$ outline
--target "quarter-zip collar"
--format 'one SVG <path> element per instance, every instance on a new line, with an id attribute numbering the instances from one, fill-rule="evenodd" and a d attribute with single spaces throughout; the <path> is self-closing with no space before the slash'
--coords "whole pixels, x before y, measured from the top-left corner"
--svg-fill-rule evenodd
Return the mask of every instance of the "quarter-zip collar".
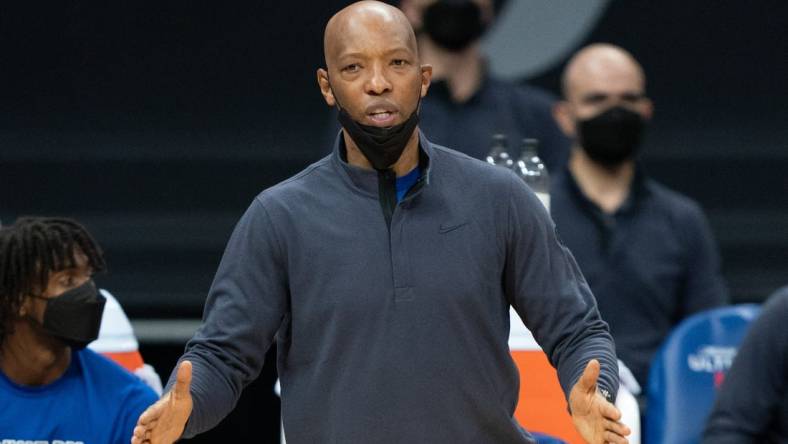
<path id="1" fill-rule="evenodd" d="M 354 192 L 377 199 L 379 198 L 379 173 L 373 169 L 368 169 L 349 164 L 347 160 L 345 141 L 340 130 L 335 140 L 333 151 L 331 157 L 331 162 L 336 172 L 340 175 L 347 186 Z M 417 182 L 403 199 L 401 203 L 408 202 L 429 184 L 432 171 L 434 167 L 432 143 L 419 130 L 419 166 L 421 173 Z"/>

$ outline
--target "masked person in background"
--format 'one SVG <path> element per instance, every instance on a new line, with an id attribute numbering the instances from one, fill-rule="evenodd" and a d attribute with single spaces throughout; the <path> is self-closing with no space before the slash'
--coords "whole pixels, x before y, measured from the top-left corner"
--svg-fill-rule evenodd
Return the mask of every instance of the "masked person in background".
<path id="1" fill-rule="evenodd" d="M 567 167 L 561 174 L 553 174 L 551 212 L 562 240 L 573 253 L 596 298 L 603 318 L 609 323 L 619 357 L 633 372 L 640 385 L 645 385 L 652 356 L 668 333 L 680 320 L 696 312 L 725 304 L 728 297 L 727 289 L 720 272 L 720 258 L 705 216 L 696 202 L 647 178 L 636 160 L 644 128 L 652 113 L 652 102 L 646 97 L 644 72 L 635 59 L 623 49 L 611 45 L 595 44 L 582 49 L 568 63 L 562 78 L 564 98 L 555 108 L 556 120 L 575 143 Z"/>
<path id="2" fill-rule="evenodd" d="M 84 347 L 98 336 L 105 300 L 99 293 L 91 277 L 93 273 L 103 271 L 106 265 L 99 247 L 83 227 L 73 220 L 50 218 L 21 218 L 12 225 L 0 229 L 0 406 L 0 442 L 129 443 L 137 416 L 157 399 L 157 395 L 139 379 L 116 364 Z"/>
<path id="3" fill-rule="evenodd" d="M 481 38 L 493 25 L 505 2 L 501 0 L 400 0 L 400 7 L 415 29 L 420 53 L 423 61 L 434 66 L 430 95 L 424 98 L 420 115 L 422 128 L 434 141 L 479 159 L 487 155 L 491 146 L 492 134 L 505 134 L 513 145 L 518 145 L 523 137 L 535 138 L 540 141 L 538 154 L 549 170 L 554 171 L 564 167 L 569 151 L 569 143 L 552 118 L 551 109 L 555 99 L 548 93 L 533 87 L 517 85 L 497 78 L 489 72 L 480 45 Z"/>

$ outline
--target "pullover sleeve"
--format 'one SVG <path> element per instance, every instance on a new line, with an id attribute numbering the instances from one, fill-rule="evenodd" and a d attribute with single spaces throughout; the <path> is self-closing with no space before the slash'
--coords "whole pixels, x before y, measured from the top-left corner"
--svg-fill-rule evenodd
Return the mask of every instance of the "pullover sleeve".
<path id="1" fill-rule="evenodd" d="M 560 383 L 567 397 L 589 361 L 595 357 L 600 363 L 601 369 L 598 385 L 601 392 L 611 400 L 615 399 L 619 383 L 617 362 L 613 340 L 607 325 L 601 318 L 594 298 L 571 253 L 558 239 L 553 221 L 538 199 L 520 179 L 512 175 L 511 180 L 508 213 L 506 264 L 504 272 L 504 283 L 507 297 L 546 354 L 550 362 L 557 370 Z"/>
<path id="2" fill-rule="evenodd" d="M 244 387 L 256 378 L 261 370 L 266 352 L 289 309 L 287 278 L 281 249 L 269 214 L 258 196 L 253 202 L 237 225 L 229 241 L 209 292 L 204 310 L 202 325 L 187 344 L 185 353 L 180 360 L 190 360 L 193 365 L 191 392 L 193 399 L 193 410 L 182 437 L 188 438 L 216 426 L 235 406 Z M 166 391 L 174 385 L 176 371 L 172 371 Z"/>

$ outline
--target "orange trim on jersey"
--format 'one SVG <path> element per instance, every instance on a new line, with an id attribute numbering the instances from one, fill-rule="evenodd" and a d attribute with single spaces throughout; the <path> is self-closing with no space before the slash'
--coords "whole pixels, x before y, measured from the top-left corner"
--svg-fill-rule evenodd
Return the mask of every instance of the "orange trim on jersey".
<path id="1" fill-rule="evenodd" d="M 114 361 L 118 364 L 130 371 L 133 372 L 145 364 L 139 351 L 135 350 L 136 351 L 122 352 L 107 352 L 100 354 Z"/>

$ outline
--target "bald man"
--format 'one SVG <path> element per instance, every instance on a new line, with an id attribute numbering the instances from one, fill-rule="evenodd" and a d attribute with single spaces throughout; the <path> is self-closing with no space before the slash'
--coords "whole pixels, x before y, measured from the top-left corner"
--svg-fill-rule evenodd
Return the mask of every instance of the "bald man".
<path id="1" fill-rule="evenodd" d="M 557 242 L 551 220 L 536 197 L 514 174 L 431 143 L 418 130 L 418 105 L 430 86 L 431 67 L 420 64 L 414 33 L 401 11 L 382 3 L 366 0 L 349 6 L 330 19 L 325 31 L 326 68 L 317 70 L 317 80 L 327 105 L 336 106 L 343 131 L 336 140 L 333 153 L 292 178 L 265 191 L 256 198 L 233 232 L 208 297 L 203 324 L 189 344 L 163 398 L 139 417 L 132 443 L 169 443 L 182 436 L 189 437 L 215 426 L 234 406 L 243 388 L 258 375 L 267 348 L 276 338 L 282 391 L 283 421 L 288 443 L 533 443 L 533 439 L 512 418 L 518 396 L 518 374 L 507 347 L 509 306 L 513 304 L 555 365 L 577 427 L 590 443 L 624 442 L 628 429 L 619 423 L 620 413 L 609 401 L 618 384 L 612 340 L 595 307 L 594 300 L 568 251 Z"/>
<path id="2" fill-rule="evenodd" d="M 564 243 L 573 253 L 597 300 L 601 314 L 608 323 L 616 343 L 618 356 L 633 372 L 641 386 L 646 384 L 651 357 L 673 326 L 691 313 L 725 304 L 728 291 L 720 272 L 719 256 L 705 217 L 697 203 L 647 178 L 636 161 L 643 131 L 653 112 L 652 103 L 645 93 L 645 76 L 639 63 L 623 49 L 608 44 L 594 44 L 579 51 L 569 62 L 563 76 L 564 100 L 555 107 L 555 116 L 565 133 L 575 141 L 566 171 L 553 176 L 551 192 L 552 215 Z"/>

